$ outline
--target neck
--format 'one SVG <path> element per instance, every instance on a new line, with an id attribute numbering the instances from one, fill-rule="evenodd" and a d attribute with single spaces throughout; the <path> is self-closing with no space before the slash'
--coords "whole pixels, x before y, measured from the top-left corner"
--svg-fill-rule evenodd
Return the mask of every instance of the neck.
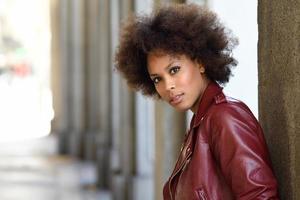
<path id="1" fill-rule="evenodd" d="M 191 108 L 190 110 L 195 114 L 196 114 L 199 107 L 199 105 L 201 101 L 202 97 L 204 93 L 204 92 L 211 81 L 207 78 L 205 82 L 203 84 L 205 85 L 202 87 L 202 91 L 201 91 L 199 96 L 195 103 Z"/>

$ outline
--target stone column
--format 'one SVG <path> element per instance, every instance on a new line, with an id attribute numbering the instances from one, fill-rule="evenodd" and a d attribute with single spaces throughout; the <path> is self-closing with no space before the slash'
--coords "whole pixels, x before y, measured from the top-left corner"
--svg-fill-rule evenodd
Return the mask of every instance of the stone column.
<path id="1" fill-rule="evenodd" d="M 61 16 L 60 9 L 61 5 L 58 3 L 62 2 L 58 0 L 53 0 L 51 1 L 50 2 L 50 11 L 51 19 L 50 17 L 51 29 L 51 86 L 53 98 L 53 105 L 55 113 L 55 117 L 52 121 L 51 128 L 53 133 L 58 134 L 64 129 L 64 123 L 61 122 L 63 109 L 61 97 L 61 83 L 62 79 L 60 78 L 61 74 L 60 72 L 61 66 L 61 59 L 60 36 L 60 28 L 59 23 L 60 25 Z"/>
<path id="2" fill-rule="evenodd" d="M 85 110 L 85 95 L 84 91 L 85 87 L 85 76 L 84 53 L 85 49 L 84 40 L 84 14 L 84 0 L 72 0 L 70 3 L 70 29 L 69 33 L 68 38 L 70 38 L 69 50 L 70 54 L 69 67 L 70 70 L 68 76 L 71 78 L 69 87 L 70 95 L 69 103 L 71 104 L 70 112 L 70 118 L 72 122 L 72 129 L 70 135 L 70 151 L 71 155 L 79 157 L 83 157 L 83 144 L 82 140 L 84 136 L 85 116 L 84 112 Z"/>
<path id="3" fill-rule="evenodd" d="M 98 186 L 103 189 L 108 187 L 108 169 L 107 165 L 108 145 L 107 136 L 109 133 L 108 127 L 110 126 L 109 118 L 110 114 L 110 104 L 109 99 L 110 89 L 107 87 L 109 83 L 108 77 L 110 76 L 109 70 L 108 57 L 109 48 L 108 44 L 109 40 L 108 19 L 107 12 L 108 14 L 108 2 L 100 0 L 91 0 L 85 1 L 86 9 L 86 40 L 87 44 L 86 53 L 86 71 L 87 75 L 86 84 L 86 92 L 87 102 L 86 106 L 87 112 L 86 116 L 87 118 L 87 132 L 84 139 L 85 143 L 85 147 L 84 151 L 85 159 L 96 161 L 98 174 Z"/>
<path id="4" fill-rule="evenodd" d="M 127 127 L 125 130 L 121 128 L 119 134 L 120 143 L 116 146 L 121 150 L 118 154 L 120 157 L 120 162 L 121 172 L 119 177 L 118 175 L 119 182 L 119 186 L 123 186 L 123 190 L 125 194 L 127 193 L 126 199 L 139 200 L 139 199 L 152 200 L 154 199 L 154 184 L 153 180 L 154 160 L 154 102 L 145 98 L 140 94 L 132 94 L 132 92 L 128 92 L 126 84 L 123 79 L 120 83 L 119 87 L 122 97 L 128 97 L 126 101 L 122 100 L 118 102 L 121 106 L 121 118 L 119 118 L 121 127 Z M 136 1 L 126 0 L 119 4 L 120 10 L 119 12 L 121 20 L 125 20 L 130 12 L 150 12 L 152 9 L 152 0 L 134 0 Z M 131 105 L 129 109 L 124 109 L 126 106 Z M 121 196 L 116 199 L 123 199 Z"/>
<path id="5" fill-rule="evenodd" d="M 70 71 L 68 67 L 69 65 L 68 37 L 69 29 L 68 25 L 70 24 L 69 19 L 69 7 L 68 0 L 52 0 L 51 3 L 51 27 L 52 31 L 51 50 L 51 84 L 53 95 L 53 106 L 55 114 L 55 118 L 52 122 L 52 132 L 58 133 L 59 141 L 59 149 L 60 153 L 68 153 L 68 138 L 71 125 L 70 118 L 69 93 Z"/>
<path id="6" fill-rule="evenodd" d="M 118 200 L 119 199 L 126 199 L 125 195 L 126 191 L 126 184 L 124 175 L 122 171 L 122 153 L 124 149 L 122 149 L 122 135 L 125 133 L 122 133 L 121 120 L 122 122 L 121 113 L 121 107 L 126 106 L 122 100 L 120 84 L 121 81 L 119 76 L 114 69 L 113 62 L 111 65 L 112 72 L 111 81 L 111 96 L 112 102 L 111 113 L 112 111 L 111 119 L 111 123 L 112 127 L 111 132 L 112 137 L 111 140 L 110 158 L 109 162 L 110 166 L 110 186 L 112 190 L 113 198 Z M 114 55 L 115 49 L 118 45 L 119 33 L 119 27 L 121 15 L 120 12 L 121 5 L 120 5 L 118 0 L 110 0 L 110 12 L 111 24 L 110 31 L 113 33 L 111 39 L 111 55 Z"/>
<path id="7" fill-rule="evenodd" d="M 122 105 L 121 100 L 120 83 L 120 79 L 118 75 L 113 69 L 114 67 L 112 63 L 112 68 L 113 74 L 112 72 L 111 83 L 112 89 L 111 93 L 112 99 L 112 107 L 111 113 L 112 111 L 111 120 L 112 129 L 111 135 L 112 133 L 111 143 L 112 145 L 110 151 L 110 175 L 111 173 L 110 185 L 113 191 L 114 197 L 116 200 L 121 198 L 117 196 L 124 196 L 124 187 L 125 183 L 121 175 L 121 151 L 120 147 L 121 141 L 121 130 L 122 128 L 120 124 L 121 119 L 119 114 Z M 110 3 L 111 12 L 110 10 L 111 24 L 111 33 L 119 33 L 119 4 L 117 0 L 112 0 Z M 112 34 L 111 40 L 112 48 L 112 55 L 114 55 L 114 51 L 117 45 L 118 38 L 118 34 Z"/>
<path id="8" fill-rule="evenodd" d="M 148 200 L 153 200 L 155 196 L 154 193 L 154 166 L 155 160 L 154 156 L 155 148 L 155 112 L 154 108 L 155 108 L 153 100 L 147 99 L 140 94 L 136 94 L 135 99 L 136 103 L 135 106 L 136 126 L 135 153 L 135 173 L 133 179 L 133 200 L 137 200 L 141 199 Z"/>
<path id="9" fill-rule="evenodd" d="M 85 90 L 86 102 L 86 107 L 87 131 L 85 135 L 84 142 L 85 143 L 84 154 L 85 159 L 90 160 L 96 160 L 96 136 L 98 135 L 100 127 L 99 126 L 99 100 L 100 95 L 99 92 L 100 79 L 99 76 L 100 72 L 99 65 L 99 56 L 101 53 L 99 49 L 99 31 L 100 27 L 99 18 L 99 10 L 100 8 L 98 0 L 90 0 L 85 2 L 85 15 L 86 23 L 85 33 L 86 49 L 85 53 L 86 59 L 86 78 L 85 82 L 86 86 Z"/>
<path id="10" fill-rule="evenodd" d="M 278 179 L 281 199 L 288 199 L 293 200 L 300 199 L 300 117 L 300 28 L 300 0 L 287 1 L 273 0 L 275 1 L 260 0 L 258 3 L 258 15 L 259 37 L 258 49 L 259 73 L 259 118 L 262 124 L 270 151 L 275 172 Z"/>
<path id="11" fill-rule="evenodd" d="M 98 35 L 98 39 L 97 43 L 99 51 L 95 52 L 98 59 L 97 63 L 99 68 L 99 73 L 95 77 L 98 81 L 99 84 L 96 85 L 98 92 L 98 100 L 97 105 L 99 109 L 99 112 L 97 117 L 99 125 L 99 132 L 97 133 L 96 142 L 97 145 L 96 154 L 97 163 L 99 175 L 99 183 L 98 183 L 101 188 L 109 188 L 109 160 L 107 155 L 109 155 L 110 142 L 111 138 L 111 73 L 111 42 L 110 21 L 110 1 L 104 0 L 98 0 L 98 20 L 99 26 L 97 31 Z"/>
<path id="12" fill-rule="evenodd" d="M 59 137 L 59 145 L 61 153 L 69 153 L 75 156 L 80 156 L 81 152 L 81 136 L 84 125 L 84 81 L 83 58 L 83 30 L 82 21 L 83 17 L 82 0 L 77 0 L 73 1 L 67 0 L 57 1 L 51 1 L 51 11 L 52 45 L 51 54 L 52 58 L 51 75 L 51 80 L 53 95 L 53 100 L 55 113 L 55 117 L 52 123 L 52 131 L 58 133 Z"/>
<path id="13" fill-rule="evenodd" d="M 114 199 L 118 200 L 129 199 L 134 199 L 132 189 L 132 177 L 134 174 L 135 165 L 134 159 L 137 152 L 135 149 L 135 128 L 134 97 L 133 93 L 129 91 L 127 85 L 124 80 L 120 80 L 120 75 L 113 70 L 114 67 L 112 62 L 111 64 L 112 77 L 111 81 L 112 91 L 111 89 L 112 107 L 111 124 L 112 128 L 111 133 L 112 136 L 111 141 L 110 161 L 111 173 L 111 186 Z M 119 0 L 112 0 L 110 3 L 110 13 L 111 25 L 110 29 L 111 33 L 111 55 L 112 60 L 115 53 L 115 49 L 118 45 L 120 21 L 125 20 L 129 13 L 133 11 L 133 4 L 131 0 L 117 1 Z"/>

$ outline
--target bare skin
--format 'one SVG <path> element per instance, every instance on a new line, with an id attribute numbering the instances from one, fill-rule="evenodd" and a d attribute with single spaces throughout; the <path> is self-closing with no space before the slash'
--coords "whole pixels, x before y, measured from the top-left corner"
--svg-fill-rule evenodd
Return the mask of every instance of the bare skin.
<path id="1" fill-rule="evenodd" d="M 192 60 L 188 57 L 184 55 L 178 55 L 176 56 L 167 54 L 160 52 L 154 52 L 149 54 L 147 59 L 148 67 L 148 72 L 155 85 L 156 90 L 162 99 L 167 102 L 176 109 L 182 111 L 190 110 L 195 113 L 197 111 L 198 105 L 202 96 L 204 91 L 208 85 L 210 81 L 205 74 L 205 69 L 203 65 L 197 62 Z"/>

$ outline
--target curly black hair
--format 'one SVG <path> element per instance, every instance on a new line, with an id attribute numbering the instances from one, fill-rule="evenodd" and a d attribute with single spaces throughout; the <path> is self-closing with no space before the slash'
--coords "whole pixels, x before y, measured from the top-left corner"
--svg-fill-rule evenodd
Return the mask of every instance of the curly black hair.
<path id="1" fill-rule="evenodd" d="M 214 13 L 210 11 L 206 8 L 195 4 L 174 4 L 162 7 L 148 15 L 144 14 L 130 17 L 127 21 L 122 30 L 119 45 L 115 57 L 116 69 L 122 73 L 130 87 L 137 91 L 141 91 L 143 95 L 152 96 L 159 96 L 156 91 L 154 84 L 149 75 L 147 69 L 147 57 L 149 53 L 154 51 L 159 50 L 167 54 L 178 55 L 186 55 L 191 59 L 204 65 L 206 74 L 209 79 L 217 82 L 220 84 L 224 84 L 229 81 L 229 78 L 232 74 L 231 68 L 236 66 L 237 62 L 232 56 L 232 49 L 236 46 L 238 42 L 236 38 L 232 36 L 231 31 L 225 28 Z"/>

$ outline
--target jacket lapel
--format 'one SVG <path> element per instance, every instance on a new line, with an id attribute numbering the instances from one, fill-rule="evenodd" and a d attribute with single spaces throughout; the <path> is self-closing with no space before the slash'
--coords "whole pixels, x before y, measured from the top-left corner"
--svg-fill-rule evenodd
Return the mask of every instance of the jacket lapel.
<path id="1" fill-rule="evenodd" d="M 190 129 L 186 136 L 185 141 L 183 145 L 178 159 L 176 163 L 175 167 L 169 180 L 169 184 L 171 185 L 172 183 L 172 179 L 186 166 L 187 162 L 193 153 L 194 139 L 195 134 L 193 134 L 195 128 L 199 126 L 201 121 L 202 121 L 203 117 L 212 103 L 214 102 L 214 100 L 218 95 L 219 94 L 223 94 L 222 92 L 222 88 L 216 83 L 215 82 L 211 82 L 207 87 L 204 92 L 200 101 L 199 106 L 197 112 L 193 117 L 190 124 Z"/>

